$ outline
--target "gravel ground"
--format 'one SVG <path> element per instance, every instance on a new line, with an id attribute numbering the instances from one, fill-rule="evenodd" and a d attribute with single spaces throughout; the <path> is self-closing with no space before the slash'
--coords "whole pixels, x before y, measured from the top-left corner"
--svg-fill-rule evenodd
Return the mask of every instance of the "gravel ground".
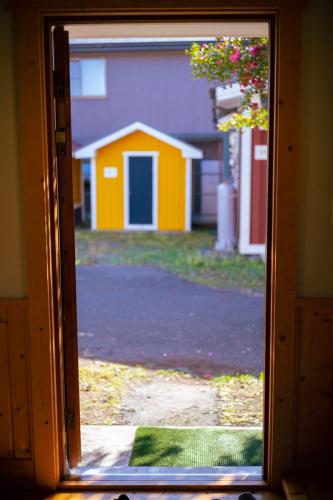
<path id="1" fill-rule="evenodd" d="M 135 384 L 130 389 L 123 398 L 121 408 L 116 422 L 122 425 L 151 426 L 160 426 L 171 425 L 191 426 L 195 425 L 200 426 L 209 426 L 218 424 L 218 408 L 217 391 L 204 382 L 194 383 L 168 380 L 164 378 L 152 382 Z"/>

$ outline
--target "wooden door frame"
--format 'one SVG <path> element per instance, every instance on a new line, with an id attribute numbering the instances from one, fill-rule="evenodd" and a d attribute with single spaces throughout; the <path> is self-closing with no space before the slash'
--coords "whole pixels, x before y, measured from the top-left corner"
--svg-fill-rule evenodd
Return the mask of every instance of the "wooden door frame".
<path id="1" fill-rule="evenodd" d="M 74 214 L 72 170 L 73 172 L 71 117 L 69 51 L 69 34 L 65 31 L 63 26 L 56 26 L 52 33 L 52 39 L 53 57 L 48 58 L 47 73 L 54 76 L 50 82 L 48 90 L 51 97 L 49 105 L 50 125 L 51 135 L 58 135 L 56 142 L 56 151 L 52 151 L 52 156 L 56 164 L 56 171 L 51 179 L 55 194 L 53 206 L 53 212 L 57 212 L 59 223 L 55 221 L 53 237 L 58 237 L 57 231 L 59 231 L 59 260 L 60 274 L 57 281 L 61 287 L 59 295 L 61 302 L 59 321 L 62 331 L 63 349 L 58 353 L 63 358 L 63 362 L 65 374 L 64 383 L 66 432 L 67 432 L 67 458 L 71 467 L 77 466 L 81 459 L 80 407 L 79 394 L 78 347 L 75 252 L 75 246 L 74 233 L 75 229 Z"/>
<path id="2" fill-rule="evenodd" d="M 31 357 L 32 408 L 33 428 L 33 455 L 36 484 L 41 487 L 55 489 L 63 478 L 65 460 L 64 455 L 63 382 L 59 316 L 57 309 L 57 298 L 59 294 L 59 282 L 57 274 L 57 262 L 59 251 L 54 239 L 57 231 L 53 213 L 56 201 L 52 197 L 53 156 L 54 141 L 47 131 L 49 123 L 47 81 L 45 62 L 45 45 L 49 37 L 45 24 L 52 18 L 53 22 L 63 23 L 84 18 L 94 21 L 126 18 L 136 21 L 149 19 L 196 19 L 205 20 L 221 18 L 268 18 L 273 20 L 274 28 L 273 36 L 274 46 L 273 62 L 274 76 L 271 104 L 274 115 L 271 128 L 270 164 L 272 168 L 269 185 L 272 198 L 268 239 L 270 249 L 268 278 L 270 286 L 270 314 L 267 318 L 270 332 L 270 348 L 266 350 L 266 388 L 270 396 L 266 408 L 266 487 L 279 487 L 281 475 L 292 466 L 294 398 L 295 321 L 298 176 L 299 152 L 299 104 L 301 17 L 302 0 L 229 0 L 224 8 L 222 0 L 207 0 L 203 8 L 200 0 L 161 0 L 157 2 L 126 0 L 13 0 L 16 38 L 18 99 L 21 168 L 23 180 L 27 275 L 29 306 L 29 334 Z M 224 488 L 236 488 L 237 484 L 228 482 Z M 221 490 L 223 484 L 219 483 L 216 488 Z"/>

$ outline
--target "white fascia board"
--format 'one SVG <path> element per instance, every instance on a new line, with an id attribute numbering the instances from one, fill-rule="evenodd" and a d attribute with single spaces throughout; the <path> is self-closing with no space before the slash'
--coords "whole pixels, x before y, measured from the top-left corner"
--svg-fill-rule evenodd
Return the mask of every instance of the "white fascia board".
<path id="1" fill-rule="evenodd" d="M 150 23 L 146 22 L 128 23 L 114 23 L 75 25 L 66 25 L 65 29 L 69 32 L 70 39 L 86 38 L 96 39 L 111 38 L 165 38 L 169 39 L 178 38 L 203 38 L 229 37 L 253 36 L 257 37 L 264 36 L 268 36 L 269 28 L 269 23 L 265 21 L 253 21 L 243 22 L 225 21 L 217 20 L 219 21 L 201 22 L 184 22 L 170 23 L 166 22 Z"/>
<path id="2" fill-rule="evenodd" d="M 186 159 L 202 159 L 203 157 L 203 153 L 202 153 L 195 155 L 193 153 L 187 154 L 183 152 L 182 157 Z"/>
<path id="3" fill-rule="evenodd" d="M 84 45 L 107 44 L 120 44 L 118 45 L 129 43 L 150 43 L 154 44 L 157 43 L 180 42 L 215 42 L 216 38 L 207 36 L 205 37 L 174 37 L 148 38 L 144 37 L 138 38 L 139 37 L 119 38 L 70 38 L 69 42 L 71 46 L 72 45 Z"/>
<path id="4" fill-rule="evenodd" d="M 89 159 L 91 160 L 94 156 L 95 158 L 95 150 L 92 150 L 89 144 L 89 146 L 84 147 L 77 150 L 73 153 L 73 158 L 78 159 L 86 160 Z"/>
<path id="5" fill-rule="evenodd" d="M 216 103 L 224 107 L 228 107 L 228 103 L 230 103 L 230 105 L 235 106 L 239 105 L 242 95 L 241 91 L 240 90 L 240 86 L 237 82 L 230 87 L 218 87 L 216 90 Z"/>
<path id="6" fill-rule="evenodd" d="M 189 146 L 188 148 L 184 148 L 182 151 L 182 157 L 188 159 L 203 159 L 203 152 L 200 150 L 196 148 L 192 147 Z"/>
<path id="7" fill-rule="evenodd" d="M 191 146 L 184 142 L 174 138 L 169 135 L 159 131 L 151 127 L 140 122 L 136 122 L 134 123 L 84 147 L 79 149 L 74 154 L 75 159 L 88 159 L 95 156 L 97 150 L 119 139 L 136 131 L 141 131 L 149 135 L 182 151 L 182 155 L 184 158 L 203 159 L 203 152 L 197 148 Z"/>

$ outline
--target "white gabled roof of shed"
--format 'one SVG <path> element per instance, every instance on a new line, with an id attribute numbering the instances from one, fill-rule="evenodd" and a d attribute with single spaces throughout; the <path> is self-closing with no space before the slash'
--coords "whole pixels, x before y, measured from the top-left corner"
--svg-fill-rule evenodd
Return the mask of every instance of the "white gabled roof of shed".
<path id="1" fill-rule="evenodd" d="M 159 131 L 141 122 L 136 122 L 134 123 L 90 144 L 75 151 L 74 156 L 77 159 L 86 159 L 96 157 L 96 150 L 97 150 L 130 134 L 136 131 L 141 131 L 147 134 L 182 151 L 182 156 L 185 158 L 198 159 L 202 159 L 203 155 L 202 151 L 180 140 L 176 139 L 169 135 Z"/>

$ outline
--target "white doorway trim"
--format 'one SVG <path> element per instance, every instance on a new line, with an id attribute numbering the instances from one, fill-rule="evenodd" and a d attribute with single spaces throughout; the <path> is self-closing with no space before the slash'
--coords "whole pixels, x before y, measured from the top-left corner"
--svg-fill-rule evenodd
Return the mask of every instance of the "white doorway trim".
<path id="1" fill-rule="evenodd" d="M 90 180 L 91 184 L 90 188 L 91 196 L 91 229 L 96 231 L 97 227 L 97 187 L 96 164 L 96 158 L 92 156 L 90 166 Z"/>
<path id="2" fill-rule="evenodd" d="M 158 160 L 159 152 L 155 151 L 124 151 L 123 154 L 124 160 L 123 164 L 124 174 L 124 228 L 130 230 L 158 230 Z M 153 191 L 152 196 L 152 224 L 131 224 L 129 218 L 129 159 L 132 157 L 146 157 L 152 157 L 152 187 Z"/>
<path id="3" fill-rule="evenodd" d="M 240 205 L 239 238 L 239 253 L 247 255 L 265 255 L 265 244 L 251 244 L 250 241 L 251 213 L 251 183 L 252 165 L 251 161 L 252 135 L 252 129 L 246 128 L 241 134 L 241 152 L 240 185 Z"/>
<path id="4" fill-rule="evenodd" d="M 190 233 L 192 226 L 192 158 L 186 158 L 185 169 L 186 167 L 185 176 L 186 181 L 185 190 L 185 195 L 186 199 L 185 204 L 185 230 Z"/>

